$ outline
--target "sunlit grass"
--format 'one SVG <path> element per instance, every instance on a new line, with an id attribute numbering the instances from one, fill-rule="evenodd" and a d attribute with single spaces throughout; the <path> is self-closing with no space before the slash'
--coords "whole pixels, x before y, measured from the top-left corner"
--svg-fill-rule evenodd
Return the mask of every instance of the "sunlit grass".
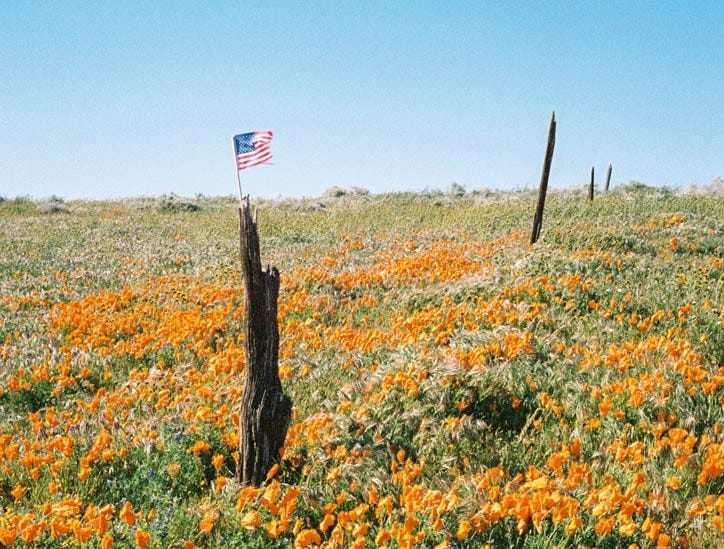
<path id="1" fill-rule="evenodd" d="M 263 488 L 241 488 L 234 478 L 238 436 L 236 423 L 244 363 L 236 203 L 231 199 L 143 199 L 113 202 L 69 202 L 53 212 L 25 199 L 0 202 L 0 506 L 0 545 L 136 547 L 527 547 L 714 546 L 724 541 L 724 389 L 723 282 L 724 200 L 629 186 L 587 202 L 581 193 L 557 193 L 548 198 L 541 239 L 533 248 L 527 244 L 536 197 L 531 194 L 331 196 L 316 200 L 259 203 L 262 260 L 274 262 L 282 272 L 280 375 L 295 408 L 282 459 Z"/>

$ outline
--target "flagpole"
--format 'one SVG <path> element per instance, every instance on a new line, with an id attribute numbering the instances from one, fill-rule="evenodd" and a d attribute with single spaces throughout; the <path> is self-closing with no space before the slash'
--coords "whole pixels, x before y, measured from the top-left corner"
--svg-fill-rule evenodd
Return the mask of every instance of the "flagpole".
<path id="1" fill-rule="evenodd" d="M 236 171 L 238 188 L 240 206 L 243 206 L 243 202 L 242 189 L 240 179 L 240 171 L 238 168 L 236 150 L 235 140 L 235 136 L 232 136 L 232 147 L 234 155 L 234 159 Z"/>

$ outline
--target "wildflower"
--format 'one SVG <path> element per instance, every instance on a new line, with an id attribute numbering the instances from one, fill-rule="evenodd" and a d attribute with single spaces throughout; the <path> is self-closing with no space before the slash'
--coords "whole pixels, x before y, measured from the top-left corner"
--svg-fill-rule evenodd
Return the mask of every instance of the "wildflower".
<path id="1" fill-rule="evenodd" d="M 576 515 L 570 519 L 565 528 L 565 533 L 569 536 L 573 535 L 573 533 L 581 527 L 583 523 L 582 519 Z"/>
<path id="2" fill-rule="evenodd" d="M 211 460 L 212 465 L 217 469 L 219 469 L 223 466 L 225 459 L 223 455 L 219 454 L 214 454 L 214 455 Z"/>
<path id="3" fill-rule="evenodd" d="M 123 506 L 119 514 L 119 517 L 130 526 L 133 526 L 138 516 L 133 512 L 133 508 L 130 502 L 126 501 Z"/>
<path id="4" fill-rule="evenodd" d="M 642 531 L 648 539 L 652 541 L 656 541 L 660 537 L 663 524 L 657 521 L 654 521 L 647 517 L 641 526 Z"/>
<path id="5" fill-rule="evenodd" d="M 79 522 L 75 521 L 72 527 L 75 538 L 81 543 L 85 543 L 89 539 L 93 532 L 93 529 L 90 527 L 85 527 L 81 526 Z"/>
<path id="6" fill-rule="evenodd" d="M 21 533 L 21 537 L 26 545 L 31 544 L 40 534 L 44 528 L 44 524 L 40 523 L 34 523 L 29 525 L 22 529 Z"/>
<path id="7" fill-rule="evenodd" d="M 244 514 L 244 515 L 241 519 L 241 524 L 245 529 L 249 530 L 253 530 L 261 525 L 261 520 L 260 516 L 258 512 L 254 510 L 250 510 Z"/>
<path id="8" fill-rule="evenodd" d="M 108 528 L 111 516 L 113 515 L 113 509 L 111 505 L 106 505 L 97 511 L 97 516 L 88 523 L 93 527 L 95 532 L 98 537 L 104 535 Z M 112 539 L 107 543 L 112 543 Z"/>
<path id="9" fill-rule="evenodd" d="M 412 515 L 408 514 L 402 527 L 399 531 L 397 535 L 398 541 L 404 546 L 404 544 L 414 540 L 416 536 L 413 533 L 415 529 L 419 523 L 419 520 Z M 421 534 L 424 536 L 424 533 Z"/>
<path id="10" fill-rule="evenodd" d="M 623 536 L 628 536 L 634 533 L 637 527 L 634 522 L 626 522 L 619 526 L 619 534 Z"/>
<path id="11" fill-rule="evenodd" d="M 294 548 L 304 548 L 308 547 L 313 544 L 317 544 L 317 545 L 321 543 L 321 538 L 319 534 L 316 530 L 312 529 L 302 529 L 296 536 L 294 542 Z"/>
<path id="12" fill-rule="evenodd" d="M 16 501 L 20 499 L 25 492 L 26 492 L 28 488 L 24 486 L 17 484 L 14 489 L 10 491 L 11 494 Z"/>
<path id="13" fill-rule="evenodd" d="M 274 463 L 270 469 L 267 473 L 266 478 L 268 480 L 270 480 L 276 475 L 280 468 L 278 463 Z"/>
<path id="14" fill-rule="evenodd" d="M 199 527 L 201 532 L 205 534 L 209 534 L 213 527 L 219 516 L 219 512 L 216 510 L 211 510 L 206 513 L 203 518 L 200 522 Z"/>
<path id="15" fill-rule="evenodd" d="M 13 526 L 6 527 L 0 528 L 0 541 L 3 545 L 8 546 L 12 545 L 17 537 L 18 533 L 16 528 Z"/>
<path id="16" fill-rule="evenodd" d="M 242 488 L 237 499 L 236 508 L 236 512 L 241 512 L 247 504 L 251 501 L 260 493 L 260 489 L 253 486 L 247 486 Z"/>
<path id="17" fill-rule="evenodd" d="M 385 543 L 391 539 L 391 535 L 389 531 L 383 528 L 378 531 L 377 537 L 376 535 L 375 539 L 375 543 L 378 547 Z"/>
<path id="18" fill-rule="evenodd" d="M 217 477 L 214 481 L 214 489 L 217 493 L 221 491 L 226 486 L 227 482 L 227 481 L 226 477 L 220 476 L 222 477 Z"/>
<path id="19" fill-rule="evenodd" d="M 552 470 L 559 476 L 563 476 L 562 467 L 567 463 L 569 455 L 567 451 L 563 451 L 556 453 L 552 454 L 548 461 L 547 466 Z"/>
<path id="20" fill-rule="evenodd" d="M 471 525 L 468 520 L 464 520 L 460 522 L 460 523 L 456 533 L 456 538 L 460 541 L 464 540 L 467 537 L 471 530 Z"/>
<path id="21" fill-rule="evenodd" d="M 600 537 L 608 535 L 611 531 L 615 523 L 615 518 L 613 517 L 601 518 L 595 525 L 594 528 L 595 533 Z"/>
<path id="22" fill-rule="evenodd" d="M 57 516 L 52 519 L 50 523 L 51 529 L 51 537 L 56 538 L 63 536 L 71 530 L 71 525 L 64 519 Z"/>
<path id="23" fill-rule="evenodd" d="M 328 529 L 334 524 L 335 520 L 335 515 L 330 513 L 326 513 L 322 521 L 319 525 L 319 530 L 324 533 Z"/>
<path id="24" fill-rule="evenodd" d="M 588 431 L 592 430 L 596 430 L 601 427 L 601 423 L 600 419 L 596 418 L 591 418 L 588 422 L 584 427 L 584 430 Z"/>
<path id="25" fill-rule="evenodd" d="M 275 519 L 270 521 L 265 524 L 265 528 L 269 537 L 273 539 L 277 538 L 283 533 L 287 531 L 289 526 L 288 519 L 284 518 L 285 519 Z"/>
<path id="26" fill-rule="evenodd" d="M 375 505 L 379 502 L 379 497 L 378 493 L 376 489 L 373 485 L 370 484 L 366 486 L 367 492 L 367 497 L 369 505 Z"/>
<path id="27" fill-rule="evenodd" d="M 599 411 L 602 417 L 603 416 L 607 416 L 607 415 L 610 410 L 612 406 L 612 402 L 607 398 L 606 398 L 600 402 L 598 406 Z"/>
<path id="28" fill-rule="evenodd" d="M 364 522 L 366 523 L 361 523 L 357 525 L 353 531 L 353 535 L 357 540 L 361 539 L 365 537 L 369 531 L 370 527 L 370 523 Z"/>
<path id="29" fill-rule="evenodd" d="M 187 449 L 187 453 L 196 455 L 198 456 L 202 454 L 208 453 L 210 450 L 210 446 L 206 442 L 199 440 Z"/>
<path id="30" fill-rule="evenodd" d="M 139 549 L 145 549 L 147 545 L 150 540 L 151 536 L 149 533 L 144 530 L 139 528 L 134 533 L 134 537 L 136 544 Z"/>
<path id="31" fill-rule="evenodd" d="M 697 479 L 697 484 L 701 486 L 706 486 L 708 479 L 714 479 L 720 476 L 724 475 L 724 444 L 715 444 L 708 447 L 706 451 L 706 459 L 701 468 L 702 470 Z"/>

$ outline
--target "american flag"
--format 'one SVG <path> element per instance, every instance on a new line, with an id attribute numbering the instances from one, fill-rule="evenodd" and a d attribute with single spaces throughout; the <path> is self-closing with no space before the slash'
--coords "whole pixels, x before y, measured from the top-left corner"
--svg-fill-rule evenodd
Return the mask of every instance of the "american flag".
<path id="1" fill-rule="evenodd" d="M 267 162 L 271 159 L 271 153 L 269 144 L 273 136 L 272 131 L 267 130 L 253 132 L 237 135 L 233 137 L 235 153 L 237 162 L 237 170 L 241 170 Z"/>

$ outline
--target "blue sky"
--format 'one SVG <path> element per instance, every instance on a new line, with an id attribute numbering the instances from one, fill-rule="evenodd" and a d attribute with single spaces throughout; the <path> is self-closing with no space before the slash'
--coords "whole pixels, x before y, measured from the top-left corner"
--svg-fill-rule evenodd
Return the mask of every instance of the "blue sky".
<path id="1" fill-rule="evenodd" d="M 558 129 L 550 187 L 587 184 L 593 164 L 601 185 L 608 162 L 613 164 L 613 185 L 635 180 L 658 186 L 705 185 L 724 174 L 724 7 L 722 1 L 666 2 L 303 1 L 299 2 L 18 2 L 4 2 L 0 40 L 0 195 L 96 199 L 159 195 L 174 192 L 183 196 L 236 194 L 231 135 L 261 129 L 273 129 L 273 164 L 241 171 L 243 190 L 259 197 L 318 196 L 330 186 L 366 188 L 373 192 L 444 189 L 454 180 L 469 189 L 538 187 L 550 114 L 555 109 Z"/>

